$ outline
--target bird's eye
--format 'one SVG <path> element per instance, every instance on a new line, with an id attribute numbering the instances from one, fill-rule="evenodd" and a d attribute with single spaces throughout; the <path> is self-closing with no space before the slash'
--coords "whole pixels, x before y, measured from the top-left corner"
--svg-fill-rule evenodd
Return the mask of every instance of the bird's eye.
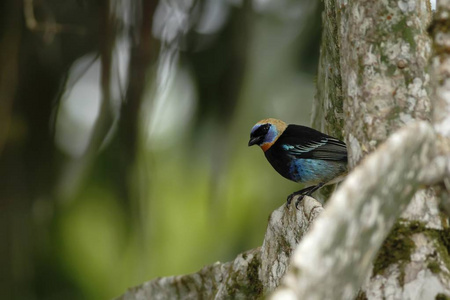
<path id="1" fill-rule="evenodd" d="M 259 136 L 263 136 L 266 135 L 269 130 L 270 126 L 270 124 L 266 124 L 262 125 L 256 130 L 255 135 Z"/>

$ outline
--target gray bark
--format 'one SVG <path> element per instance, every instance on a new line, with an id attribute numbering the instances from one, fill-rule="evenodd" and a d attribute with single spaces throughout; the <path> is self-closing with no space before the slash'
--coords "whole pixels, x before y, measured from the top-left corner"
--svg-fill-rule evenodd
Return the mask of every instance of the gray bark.
<path id="1" fill-rule="evenodd" d="M 350 166 L 355 166 L 364 155 L 372 151 L 398 128 L 417 119 L 429 120 L 431 107 L 427 89 L 429 82 L 429 76 L 426 71 L 431 51 L 431 44 L 426 30 L 430 22 L 430 4 L 428 0 L 390 1 L 354 1 L 343 3 L 336 12 L 340 21 L 339 28 L 344 99 L 344 111 L 346 112 L 345 133 L 349 151 Z"/>
<path id="2" fill-rule="evenodd" d="M 338 35 L 345 117 L 345 135 L 349 151 L 350 166 L 360 165 L 354 169 L 330 201 L 325 213 L 318 219 L 295 253 L 290 272 L 273 298 L 287 296 L 314 299 L 347 299 L 355 296 L 364 278 L 367 278 L 358 297 L 373 299 L 430 299 L 450 292 L 449 276 L 448 231 L 448 218 L 441 213 L 438 206 L 442 193 L 436 197 L 435 188 L 417 192 L 408 207 L 387 238 L 379 253 L 375 255 L 394 223 L 420 185 L 445 181 L 448 176 L 448 159 L 450 151 L 446 147 L 440 132 L 435 123 L 436 133 L 430 124 L 416 120 L 430 120 L 431 103 L 428 94 L 430 78 L 426 71 L 432 47 L 426 32 L 430 17 L 429 1 L 341 1 L 339 8 L 327 13 L 335 14 L 340 22 Z M 440 107 L 434 114 L 434 120 L 443 119 L 449 118 L 448 110 Z M 361 162 L 362 158 L 373 149 L 377 150 Z M 442 59 L 435 60 L 436 67 L 441 65 Z M 437 87 L 444 81 L 437 79 Z M 378 146 L 390 136 L 385 144 Z"/>

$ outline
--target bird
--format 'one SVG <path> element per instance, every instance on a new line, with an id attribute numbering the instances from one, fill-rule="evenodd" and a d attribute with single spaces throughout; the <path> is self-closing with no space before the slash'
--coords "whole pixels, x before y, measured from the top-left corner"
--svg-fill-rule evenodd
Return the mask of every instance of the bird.
<path id="1" fill-rule="evenodd" d="M 280 120 L 272 118 L 268 118 L 260 121 L 255 124 L 251 130 L 248 146 L 258 145 L 264 152 L 266 158 L 275 170 L 284 177 L 292 181 L 305 184 L 307 187 L 293 193 L 288 196 L 286 205 L 288 208 L 295 196 L 299 196 L 294 204 L 297 209 L 299 204 L 305 196 L 310 196 L 316 191 L 325 185 L 337 183 L 343 179 L 348 172 L 347 161 L 347 151 L 346 144 L 338 139 L 311 128 L 302 125 L 288 124 Z"/>

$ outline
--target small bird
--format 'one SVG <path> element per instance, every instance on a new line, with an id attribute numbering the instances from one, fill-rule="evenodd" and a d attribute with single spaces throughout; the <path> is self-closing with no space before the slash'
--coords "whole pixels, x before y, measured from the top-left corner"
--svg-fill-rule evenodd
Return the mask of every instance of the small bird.
<path id="1" fill-rule="evenodd" d="M 267 159 L 274 169 L 284 177 L 295 182 L 307 184 L 309 186 L 289 195 L 287 199 L 287 206 L 289 206 L 293 198 L 298 195 L 299 196 L 295 203 L 296 209 L 305 195 L 309 196 L 316 191 L 325 185 L 332 184 L 341 181 L 345 176 L 347 172 L 347 148 L 344 142 L 308 127 L 292 124 L 288 125 L 283 121 L 271 118 L 260 121 L 254 125 L 251 131 L 250 138 L 248 146 L 259 145 L 264 152 Z"/>

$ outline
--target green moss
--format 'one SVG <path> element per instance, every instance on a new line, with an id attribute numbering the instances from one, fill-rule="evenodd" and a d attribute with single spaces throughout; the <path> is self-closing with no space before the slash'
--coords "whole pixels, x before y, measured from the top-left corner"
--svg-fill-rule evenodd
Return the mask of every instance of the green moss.
<path id="1" fill-rule="evenodd" d="M 398 220 L 403 223 L 407 223 L 404 226 L 412 233 L 420 233 L 428 230 L 430 230 L 426 228 L 425 224 L 419 221 L 410 221 L 403 219 Z"/>
<path id="2" fill-rule="evenodd" d="M 439 233 L 439 235 L 443 243 L 443 244 L 446 248 L 448 253 L 450 253 L 450 228 L 447 227 L 442 230 L 438 231 Z"/>
<path id="3" fill-rule="evenodd" d="M 399 119 L 399 115 L 403 112 L 403 110 L 402 108 L 398 106 L 394 106 L 391 110 L 386 118 L 387 120 L 391 121 L 395 121 Z"/>
<path id="4" fill-rule="evenodd" d="M 446 214 L 442 212 L 439 213 L 439 214 L 441 222 L 443 228 L 446 229 L 449 227 L 449 222 L 448 218 Z"/>
<path id="5" fill-rule="evenodd" d="M 436 242 L 435 243 L 436 248 L 442 260 L 446 266 L 450 269 L 450 255 L 449 257 L 450 249 L 450 229 L 448 228 L 443 229 L 445 230 L 429 230 L 428 233 Z"/>
<path id="6" fill-rule="evenodd" d="M 442 230 L 439 230 L 426 228 L 424 224 L 418 221 L 411 222 L 404 220 L 399 220 L 394 226 L 380 250 L 374 263 L 373 275 L 382 274 L 391 264 L 398 264 L 401 274 L 399 280 L 401 284 L 403 284 L 404 276 L 404 267 L 410 260 L 411 254 L 415 248 L 415 244 L 411 238 L 413 234 L 419 233 L 423 233 L 432 241 L 433 241 L 440 258 L 449 269 L 450 267 L 450 228 L 446 227 Z M 441 269 L 439 263 L 431 258 L 427 266 L 430 271 L 434 273 L 440 273 Z"/>
<path id="7" fill-rule="evenodd" d="M 445 226 L 443 230 L 427 229 L 423 232 L 428 236 L 430 240 L 434 241 L 434 244 L 442 262 L 446 265 L 446 267 L 450 269 L 450 229 Z M 434 271 L 440 271 L 440 267 L 439 269 L 434 268 Z M 432 262 L 430 266 L 433 266 Z M 433 270 L 430 268 L 431 272 Z"/>
<path id="8" fill-rule="evenodd" d="M 450 297 L 448 295 L 441 293 L 440 293 L 436 295 L 435 300 L 450 300 Z"/>
<path id="9" fill-rule="evenodd" d="M 292 251 L 292 248 L 291 248 L 289 243 L 285 237 L 284 236 L 280 236 L 279 242 L 278 245 L 277 253 L 281 253 L 282 252 L 286 253 L 287 256 L 290 256 Z"/>
<path id="10" fill-rule="evenodd" d="M 261 263 L 260 259 L 256 256 L 254 256 L 252 260 L 249 263 L 247 270 L 247 276 L 249 283 L 250 284 L 246 287 L 242 287 L 245 289 L 247 295 L 250 295 L 255 298 L 259 298 L 262 296 L 263 290 L 263 285 L 259 278 L 259 271 L 261 264 Z"/>
<path id="11" fill-rule="evenodd" d="M 380 274 L 384 272 L 386 268 L 395 263 L 400 265 L 400 270 L 402 273 L 400 280 L 402 281 L 404 277 L 403 271 L 403 266 L 410 261 L 411 254 L 415 247 L 415 245 L 411 238 L 411 230 L 410 226 L 416 226 L 411 223 L 409 227 L 400 223 L 402 222 L 397 222 L 392 229 L 381 248 L 374 263 L 373 274 L 374 276 Z"/>
<path id="12" fill-rule="evenodd" d="M 256 255 L 249 261 L 246 273 L 246 280 L 243 281 L 242 278 L 237 278 L 237 274 L 230 279 L 233 284 L 227 286 L 227 293 L 230 299 L 241 298 L 245 297 L 245 299 L 258 299 L 262 298 L 263 294 L 263 285 L 259 278 L 259 271 L 261 264 L 260 256 Z M 229 270 L 229 272 L 233 273 L 233 270 Z"/>
<path id="13" fill-rule="evenodd" d="M 404 17 L 396 24 L 392 26 L 393 31 L 395 32 L 399 32 L 404 40 L 410 44 L 412 50 L 415 51 L 417 46 L 415 41 L 414 38 L 415 34 L 412 28 L 408 26 L 407 25 L 407 17 Z"/>
<path id="14" fill-rule="evenodd" d="M 361 289 L 355 299 L 356 300 L 366 300 L 368 299 L 366 293 L 363 291 Z"/>
<path id="15" fill-rule="evenodd" d="M 362 56 L 358 56 L 358 67 L 357 82 L 358 86 L 363 86 L 363 80 L 366 76 L 365 75 L 365 68 L 366 70 L 364 63 L 364 57 Z"/>
<path id="16" fill-rule="evenodd" d="M 391 64 L 388 65 L 387 74 L 388 76 L 392 76 L 395 72 L 397 69 L 397 67 L 395 65 Z"/>
<path id="17" fill-rule="evenodd" d="M 427 266 L 427 267 L 431 272 L 435 274 L 439 273 L 441 269 L 440 270 L 440 266 L 438 262 L 436 261 L 430 261 Z"/>
<path id="18" fill-rule="evenodd" d="M 383 47 L 382 47 L 378 44 L 377 46 L 378 50 L 380 53 L 380 61 L 384 64 L 390 64 L 390 61 L 387 55 L 384 54 L 385 51 L 383 51 Z"/>
<path id="19" fill-rule="evenodd" d="M 228 295 L 233 298 L 234 298 L 238 295 L 236 294 L 240 294 L 241 286 L 239 283 L 238 278 L 235 276 L 234 275 L 231 279 L 232 284 L 226 284 L 227 295 Z M 231 269 L 227 271 L 230 272 L 234 272 Z"/>

